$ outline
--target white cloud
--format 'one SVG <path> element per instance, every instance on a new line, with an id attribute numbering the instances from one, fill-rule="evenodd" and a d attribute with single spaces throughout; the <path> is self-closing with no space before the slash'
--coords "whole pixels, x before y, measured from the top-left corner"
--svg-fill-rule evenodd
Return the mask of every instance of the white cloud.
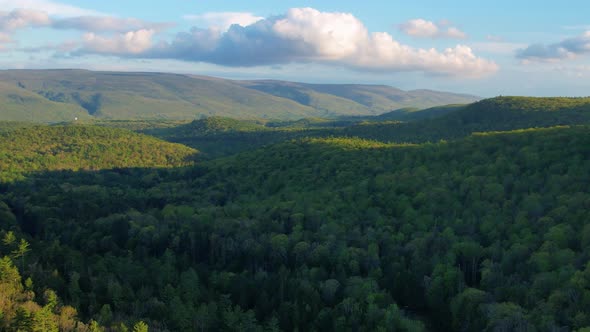
<path id="1" fill-rule="evenodd" d="M 182 18 L 193 22 L 198 26 L 208 28 L 215 28 L 223 31 L 227 31 L 231 25 L 236 24 L 243 26 L 248 26 L 260 20 L 264 19 L 264 17 L 257 16 L 251 13 L 245 12 L 211 12 L 198 15 L 186 15 Z"/>
<path id="2" fill-rule="evenodd" d="M 494 62 L 477 57 L 469 47 L 461 45 L 441 51 L 434 49 L 420 49 L 398 43 L 390 34 L 382 32 L 370 33 L 362 22 L 351 14 L 345 13 L 321 12 L 311 8 L 295 8 L 289 10 L 285 15 L 268 18 L 247 26 L 233 26 L 226 32 L 210 29 L 193 28 L 190 32 L 180 33 L 172 42 L 162 42 L 142 55 L 146 57 L 172 59 L 199 62 L 204 62 L 228 66 L 250 66 L 313 62 L 358 69 L 385 72 L 412 71 L 420 71 L 431 74 L 472 77 L 483 76 L 494 72 L 499 68 Z"/>
<path id="3" fill-rule="evenodd" d="M 425 38 L 440 38 L 463 39 L 467 38 L 467 35 L 462 31 L 455 27 L 449 26 L 451 22 L 445 21 L 441 21 L 438 25 L 434 22 L 422 19 L 414 19 L 403 23 L 398 26 L 400 31 L 412 37 Z"/>
<path id="4" fill-rule="evenodd" d="M 120 55 L 139 54 L 149 49 L 152 45 L 152 38 L 155 31 L 151 30 L 141 29 L 142 30 L 132 31 L 122 34 L 118 34 L 112 37 L 106 37 L 98 35 L 94 33 L 88 33 L 84 35 L 84 39 L 82 47 L 76 52 L 81 53 L 90 53 L 116 55 Z"/>
<path id="5" fill-rule="evenodd" d="M 368 41 L 368 32 L 363 23 L 350 14 L 344 13 L 323 13 L 311 8 L 303 8 L 301 9 L 290 9 L 286 17 L 273 22 L 272 30 L 275 34 L 283 39 L 298 42 L 302 42 L 314 49 L 309 50 L 309 54 L 314 54 L 319 59 L 325 60 L 334 59 L 343 59 L 358 54 Z"/>
<path id="6" fill-rule="evenodd" d="M 459 39 L 463 39 L 467 38 L 467 35 L 462 31 L 457 28 L 453 27 L 451 27 L 447 29 L 446 32 L 443 32 L 443 36 L 445 36 L 449 38 Z"/>
<path id="7" fill-rule="evenodd" d="M 32 9 L 45 12 L 50 15 L 66 17 L 76 16 L 103 15 L 105 14 L 96 11 L 74 6 L 68 5 L 53 1 L 47 0 L 0 0 L 0 7 L 4 10 L 10 10 L 26 8 L 27 9 Z"/>

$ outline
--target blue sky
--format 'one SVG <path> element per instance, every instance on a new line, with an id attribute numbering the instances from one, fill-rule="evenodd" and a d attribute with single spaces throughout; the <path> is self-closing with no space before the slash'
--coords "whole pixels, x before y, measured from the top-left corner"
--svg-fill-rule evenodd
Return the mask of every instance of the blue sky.
<path id="1" fill-rule="evenodd" d="M 590 3 L 581 0 L 540 2 L 536 1 L 337 1 L 207 1 L 185 0 L 150 1 L 126 0 L 0 0 L 0 69 L 21 68 L 83 68 L 95 70 L 156 71 L 201 74 L 239 79 L 267 78 L 313 82 L 386 84 L 405 89 L 423 88 L 470 93 L 487 97 L 498 95 L 577 96 L 590 94 Z"/>

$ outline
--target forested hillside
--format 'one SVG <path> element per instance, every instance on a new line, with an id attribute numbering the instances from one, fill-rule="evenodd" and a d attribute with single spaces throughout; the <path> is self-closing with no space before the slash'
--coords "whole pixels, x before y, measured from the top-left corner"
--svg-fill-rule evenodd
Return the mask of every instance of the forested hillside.
<path id="1" fill-rule="evenodd" d="M 12 254 L 23 280 L 31 278 L 31 291 L 39 295 L 52 288 L 65 304 L 77 309 L 79 320 L 111 327 L 145 321 L 152 331 L 268 331 L 283 330 L 318 331 L 425 331 L 430 324 L 443 331 L 583 331 L 590 326 L 590 211 L 590 128 L 583 126 L 564 127 L 471 135 L 456 141 L 419 144 L 396 144 L 350 138 L 311 138 L 294 140 L 253 151 L 184 168 L 40 172 L 21 181 L 0 184 L 2 238 L 11 232 L 31 245 L 28 251 L 2 247 L 2 255 Z M 0 326 L 10 331 L 19 319 L 0 316 Z M 50 304 L 37 295 L 35 299 L 43 308 Z M 35 312 L 24 306 L 21 313 Z"/>
<path id="2" fill-rule="evenodd" d="M 89 126 L 67 125 L 63 126 L 38 126 L 7 130 L 3 134 L 0 130 L 0 181 L 7 181 L 22 177 L 26 173 L 54 170 L 92 170 L 135 167 L 166 167 L 187 165 L 195 159 L 197 151 L 182 145 L 170 143 L 148 136 L 135 133 L 127 130 Z M 18 127 L 20 124 L 12 124 L 6 128 Z"/>
<path id="3" fill-rule="evenodd" d="M 543 98 L 521 97 L 495 97 L 497 98 L 486 99 L 454 110 L 444 115 L 420 121 L 406 122 L 371 122 L 349 127 L 344 130 L 345 135 L 388 141 L 401 142 L 422 142 L 454 139 L 467 136 L 474 132 L 509 130 L 536 127 L 545 127 L 561 125 L 590 124 L 590 98 Z"/>
<path id="4" fill-rule="evenodd" d="M 211 117 L 203 119 L 196 120 L 186 124 L 164 128 L 155 128 L 140 130 L 140 132 L 158 137 L 167 141 L 183 144 L 199 150 L 202 158 L 213 159 L 255 149 L 273 144 L 304 137 L 329 136 L 334 135 L 337 129 L 320 126 L 316 127 L 304 125 L 298 126 L 299 121 L 291 122 L 278 122 L 286 126 L 267 126 L 267 124 L 256 121 L 249 121 L 220 117 Z"/>
<path id="5" fill-rule="evenodd" d="M 388 142 L 423 143 L 457 139 L 468 136 L 475 132 L 521 129 L 535 127 L 548 127 L 558 125 L 590 124 L 590 98 L 539 98 L 517 97 L 498 97 L 467 105 L 449 105 L 419 110 L 414 108 L 399 109 L 379 116 L 363 117 L 342 117 L 335 119 L 308 118 L 292 121 L 240 120 L 223 117 L 209 117 L 190 122 L 166 121 L 100 121 L 97 125 L 128 128 L 146 134 L 155 136 L 168 141 L 184 144 L 203 152 L 202 157 L 208 159 L 221 157 L 303 137 L 357 137 Z"/>

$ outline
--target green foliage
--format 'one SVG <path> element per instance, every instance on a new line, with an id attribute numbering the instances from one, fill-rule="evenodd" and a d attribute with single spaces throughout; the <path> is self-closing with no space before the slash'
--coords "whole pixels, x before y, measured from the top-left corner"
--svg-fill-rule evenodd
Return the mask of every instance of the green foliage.
<path id="1" fill-rule="evenodd" d="M 547 127 L 559 125 L 569 125 L 590 124 L 590 98 L 542 98 L 520 97 L 498 97 L 480 101 L 457 109 L 439 117 L 406 123 L 369 122 L 343 129 L 342 134 L 346 135 L 386 141 L 403 142 L 421 142 L 455 139 L 468 136 L 475 132 L 501 131 L 537 127 Z"/>
<path id="2" fill-rule="evenodd" d="M 217 117 L 210 117 L 194 121 L 188 124 L 167 128 L 160 128 L 144 130 L 143 133 L 159 137 L 165 140 L 183 144 L 197 149 L 202 153 L 201 157 L 211 159 L 230 155 L 297 138 L 328 135 L 333 132 L 324 128 L 302 128 L 288 126 L 284 127 L 280 126 L 268 127 L 256 121 L 237 120 L 229 118 Z"/>
<path id="3" fill-rule="evenodd" d="M 142 321 L 138 321 L 133 327 L 133 332 L 148 332 L 148 325 L 144 322 Z"/>
<path id="4" fill-rule="evenodd" d="M 60 305 L 59 300 L 54 290 L 46 289 L 44 293 L 45 301 L 45 305 L 43 306 L 34 301 L 35 295 L 31 288 L 30 278 L 29 285 L 24 289 L 21 283 L 21 275 L 8 256 L 2 256 L 0 262 L 0 330 L 4 331 L 15 332 L 21 331 L 42 332 L 73 331 L 76 326 L 79 331 L 87 331 L 85 324 L 77 320 L 76 316 L 76 312 L 74 308 Z M 98 329 L 102 328 L 96 323 L 93 328 Z"/>
<path id="5" fill-rule="evenodd" d="M 431 325 L 445 331 L 582 330 L 590 324 L 590 258 L 588 254 L 590 206 L 590 128 L 583 126 L 481 133 L 446 143 L 396 144 L 357 138 L 319 137 L 290 140 L 254 151 L 180 168 L 152 169 L 108 169 L 96 171 L 48 171 L 32 173 L 24 180 L 0 185 L 0 216 L 10 221 L 0 224 L 2 259 L 0 263 L 0 320 L 3 329 L 64 329 L 81 320 L 91 322 L 80 330 L 125 330 L 127 325 L 157 331 L 277 330 L 356 331 L 424 331 Z M 213 131 L 202 136 L 246 132 L 258 133 L 276 131 L 215 118 L 205 126 Z M 19 271 L 9 256 L 24 240 L 27 245 Z M 110 128 L 76 127 L 111 132 Z"/>
<path id="6" fill-rule="evenodd" d="M 126 130 L 87 126 L 38 126 L 13 131 L 0 136 L 0 181 L 12 180 L 21 176 L 25 173 L 37 171 L 70 169 L 74 170 L 85 169 L 95 170 L 109 168 L 136 167 L 165 167 L 187 165 L 191 162 L 196 151 L 187 147 L 162 141 L 151 137 L 134 133 Z"/>

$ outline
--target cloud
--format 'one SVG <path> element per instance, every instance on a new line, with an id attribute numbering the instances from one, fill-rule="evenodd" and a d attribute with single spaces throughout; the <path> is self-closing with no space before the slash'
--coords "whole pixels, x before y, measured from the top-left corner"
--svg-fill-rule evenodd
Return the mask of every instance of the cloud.
<path id="1" fill-rule="evenodd" d="M 467 35 L 462 31 L 455 27 L 449 26 L 451 22 L 443 21 L 438 24 L 422 19 L 413 19 L 401 24 L 398 26 L 399 30 L 408 35 L 413 37 L 424 38 L 439 38 L 462 39 L 467 38 Z"/>
<path id="2" fill-rule="evenodd" d="M 157 32 L 169 27 L 169 23 L 154 23 L 132 18 L 122 18 L 106 16 L 86 16 L 59 18 L 52 17 L 46 12 L 38 10 L 24 9 L 16 9 L 9 12 L 0 11 L 0 44 L 16 43 L 12 36 L 18 29 L 45 27 L 56 29 L 68 29 L 88 32 L 81 43 L 70 41 L 59 44 L 52 44 L 39 47 L 30 47 L 19 50 L 27 52 L 37 52 L 47 50 L 55 50 L 63 52 L 78 50 L 85 52 L 123 54 L 135 54 L 145 50 L 151 46 L 151 37 Z M 115 32 L 116 36 L 106 37 L 100 34 Z M 6 50 L 6 44 L 1 49 Z"/>
<path id="3" fill-rule="evenodd" d="M 104 15 L 104 13 L 64 4 L 48 0 L 0 0 L 0 7 L 4 10 L 12 10 L 24 8 L 29 8 L 45 12 L 49 15 L 53 15 L 62 17 L 81 16 L 89 16 Z"/>
<path id="4" fill-rule="evenodd" d="M 53 28 L 58 29 L 69 29 L 93 32 L 125 32 L 146 29 L 159 31 L 172 26 L 168 23 L 157 23 L 149 22 L 133 18 L 122 18 L 107 16 L 80 16 L 55 20 L 52 25 Z"/>
<path id="5" fill-rule="evenodd" d="M 248 26 L 265 18 L 263 17 L 257 16 L 251 13 L 245 12 L 212 12 L 198 15 L 186 15 L 182 18 L 194 22 L 197 26 L 209 28 L 217 28 L 223 31 L 227 31 L 231 25 L 236 24 L 243 26 Z"/>
<path id="6" fill-rule="evenodd" d="M 149 22 L 133 18 L 123 18 L 108 16 L 85 16 L 61 18 L 50 17 L 49 13 L 44 11 L 28 9 L 16 9 L 9 12 L 4 11 L 0 11 L 0 31 L 13 31 L 19 29 L 30 27 L 50 27 L 56 29 L 69 29 L 93 32 L 124 32 L 143 29 L 151 29 L 159 31 L 172 26 L 168 23 L 159 23 Z"/>
<path id="7" fill-rule="evenodd" d="M 142 30 L 132 31 L 122 34 L 118 34 L 113 37 L 106 37 L 98 35 L 94 33 L 88 33 L 84 35 L 84 40 L 81 47 L 74 53 L 81 54 L 91 53 L 96 54 L 119 55 L 129 55 L 141 53 L 149 49 L 152 45 L 152 38 L 155 32 L 154 30 L 140 29 Z M 68 45 L 62 45 L 63 47 Z"/>
<path id="8" fill-rule="evenodd" d="M 22 9 L 18 9 L 10 12 L 0 11 L 0 31 L 12 31 L 23 28 L 28 27 L 35 27 L 46 26 L 51 24 L 51 20 L 47 13 L 40 11 L 36 10 Z"/>
<path id="9" fill-rule="evenodd" d="M 483 76 L 494 72 L 499 68 L 494 62 L 475 56 L 469 47 L 461 45 L 441 51 L 433 49 L 418 49 L 399 43 L 389 34 L 382 32 L 370 33 L 361 21 L 351 14 L 323 12 L 310 8 L 293 8 L 284 15 L 267 18 L 246 26 L 234 25 L 224 32 L 217 29 L 194 28 L 188 32 L 179 33 L 173 40 L 160 42 L 142 55 L 143 57 L 173 59 L 198 62 L 205 62 L 227 66 L 243 66 L 276 65 L 297 62 L 301 63 L 310 62 L 343 66 L 360 70 L 371 70 L 383 72 L 410 71 L 420 71 L 431 74 L 458 76 Z"/>
<path id="10" fill-rule="evenodd" d="M 532 44 L 525 48 L 517 51 L 516 57 L 526 61 L 547 61 L 551 62 L 574 58 L 581 55 L 590 54 L 590 30 L 579 36 L 565 39 L 560 42 L 552 44 Z"/>

